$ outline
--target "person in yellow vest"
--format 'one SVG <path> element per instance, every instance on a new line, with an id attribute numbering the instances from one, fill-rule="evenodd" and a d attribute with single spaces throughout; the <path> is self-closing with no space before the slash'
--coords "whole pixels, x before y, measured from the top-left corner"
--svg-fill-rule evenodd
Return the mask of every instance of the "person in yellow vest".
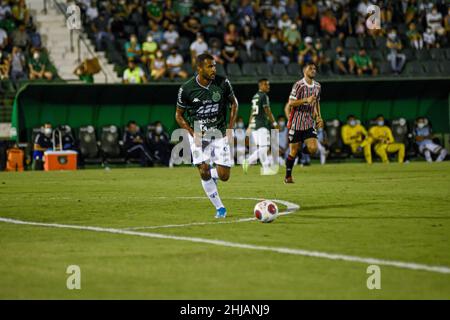
<path id="1" fill-rule="evenodd" d="M 384 117 L 380 114 L 376 119 L 377 125 L 371 127 L 369 131 L 369 135 L 372 140 L 372 143 L 375 144 L 374 148 L 375 152 L 379 155 L 383 163 L 389 163 L 388 153 L 398 153 L 398 162 L 403 163 L 405 155 L 405 145 L 402 143 L 395 142 L 391 129 L 385 125 Z"/>
<path id="2" fill-rule="evenodd" d="M 359 123 L 354 115 L 349 115 L 347 118 L 347 124 L 342 126 L 341 133 L 342 139 L 344 144 L 349 146 L 353 154 L 358 153 L 363 150 L 365 158 L 368 164 L 372 164 L 371 144 L 371 140 L 366 129 Z"/>
<path id="3" fill-rule="evenodd" d="M 129 83 L 133 84 L 137 84 L 146 83 L 147 79 L 143 70 L 138 66 L 137 66 L 134 58 L 129 58 L 128 61 L 128 68 L 124 71 L 123 76 L 123 83 L 127 84 Z"/>

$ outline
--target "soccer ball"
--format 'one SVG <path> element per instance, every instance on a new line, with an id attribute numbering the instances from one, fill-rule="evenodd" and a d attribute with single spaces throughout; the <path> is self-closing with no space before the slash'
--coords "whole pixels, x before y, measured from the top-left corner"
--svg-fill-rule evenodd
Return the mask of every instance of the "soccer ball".
<path id="1" fill-rule="evenodd" d="M 274 202 L 267 200 L 259 202 L 255 205 L 254 212 L 255 218 L 264 223 L 268 223 L 273 221 L 277 218 L 278 214 L 278 208 L 277 206 Z"/>

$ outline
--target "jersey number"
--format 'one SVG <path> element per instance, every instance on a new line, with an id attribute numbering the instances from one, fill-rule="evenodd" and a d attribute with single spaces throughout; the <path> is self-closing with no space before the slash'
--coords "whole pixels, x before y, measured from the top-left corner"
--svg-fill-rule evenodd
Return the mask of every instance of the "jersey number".
<path id="1" fill-rule="evenodd" d="M 258 102 L 259 102 L 259 98 L 255 98 L 253 99 L 252 100 L 252 115 L 258 115 L 259 111 L 259 107 Z"/>

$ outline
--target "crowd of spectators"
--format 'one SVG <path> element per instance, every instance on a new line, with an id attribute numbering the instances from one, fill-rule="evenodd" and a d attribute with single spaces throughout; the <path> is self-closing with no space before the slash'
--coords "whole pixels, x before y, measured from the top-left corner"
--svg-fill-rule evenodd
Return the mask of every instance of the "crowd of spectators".
<path id="1" fill-rule="evenodd" d="M 280 63 L 284 64 L 295 63 L 303 64 L 312 61 L 318 64 L 320 71 L 341 74 L 377 74 L 379 70 L 372 60 L 371 51 L 381 50 L 383 62 L 390 64 L 392 73 L 400 73 L 407 59 L 402 50 L 406 48 L 414 49 L 448 47 L 450 30 L 450 9 L 445 0 L 428 1 L 424 0 L 300 0 L 185 0 L 181 1 L 159 0 L 80 0 L 79 3 L 85 13 L 85 25 L 90 33 L 94 35 L 98 49 L 106 50 L 109 42 L 117 43 L 125 62 L 132 60 L 148 78 L 158 79 L 164 76 L 184 78 L 192 70 L 186 70 L 185 63 L 195 64 L 194 56 L 207 51 L 216 58 L 217 63 L 225 67 L 229 64 L 252 62 Z M 372 3 L 380 7 L 381 29 L 375 30 L 367 29 L 368 8 Z"/>
<path id="2" fill-rule="evenodd" d="M 56 73 L 49 60 L 46 50 L 42 46 L 40 34 L 37 31 L 32 17 L 24 0 L 0 0 L 0 80 L 6 80 L 5 83 L 12 83 L 17 87 L 18 80 L 32 80 L 39 79 L 50 80 L 56 77 Z"/>

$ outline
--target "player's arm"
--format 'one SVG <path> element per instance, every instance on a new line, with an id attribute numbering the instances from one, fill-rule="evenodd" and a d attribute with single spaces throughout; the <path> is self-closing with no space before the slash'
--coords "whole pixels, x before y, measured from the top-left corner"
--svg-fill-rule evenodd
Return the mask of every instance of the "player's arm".
<path id="1" fill-rule="evenodd" d="M 184 117 L 185 109 L 180 107 L 177 107 L 175 117 L 176 121 L 180 128 L 182 128 L 188 131 L 191 136 L 194 136 L 194 131 L 190 126 Z"/>
<path id="2" fill-rule="evenodd" d="M 312 104 L 316 99 L 316 97 L 312 95 L 312 96 L 302 99 L 294 99 L 291 97 L 288 102 L 288 103 L 291 109 L 292 108 L 298 107 L 304 104 Z"/>
<path id="3" fill-rule="evenodd" d="M 285 105 L 284 111 L 285 113 L 286 119 L 289 119 L 290 117 L 291 109 L 291 105 L 290 107 L 289 100 Z"/>
<path id="4" fill-rule="evenodd" d="M 323 120 L 321 116 L 320 102 L 318 101 L 316 101 L 315 106 L 315 116 L 316 126 L 319 128 L 323 128 L 324 125 Z"/>
<path id="5" fill-rule="evenodd" d="M 228 128 L 232 130 L 234 128 L 236 121 L 238 110 L 238 103 L 237 98 L 233 95 L 229 97 L 229 100 L 231 104 L 230 107 L 231 110 L 230 115 L 229 124 Z"/>
<path id="6" fill-rule="evenodd" d="M 266 115 L 267 118 L 275 129 L 278 129 L 278 125 L 276 121 L 270 108 L 270 106 L 266 105 L 264 107 L 264 111 Z"/>

